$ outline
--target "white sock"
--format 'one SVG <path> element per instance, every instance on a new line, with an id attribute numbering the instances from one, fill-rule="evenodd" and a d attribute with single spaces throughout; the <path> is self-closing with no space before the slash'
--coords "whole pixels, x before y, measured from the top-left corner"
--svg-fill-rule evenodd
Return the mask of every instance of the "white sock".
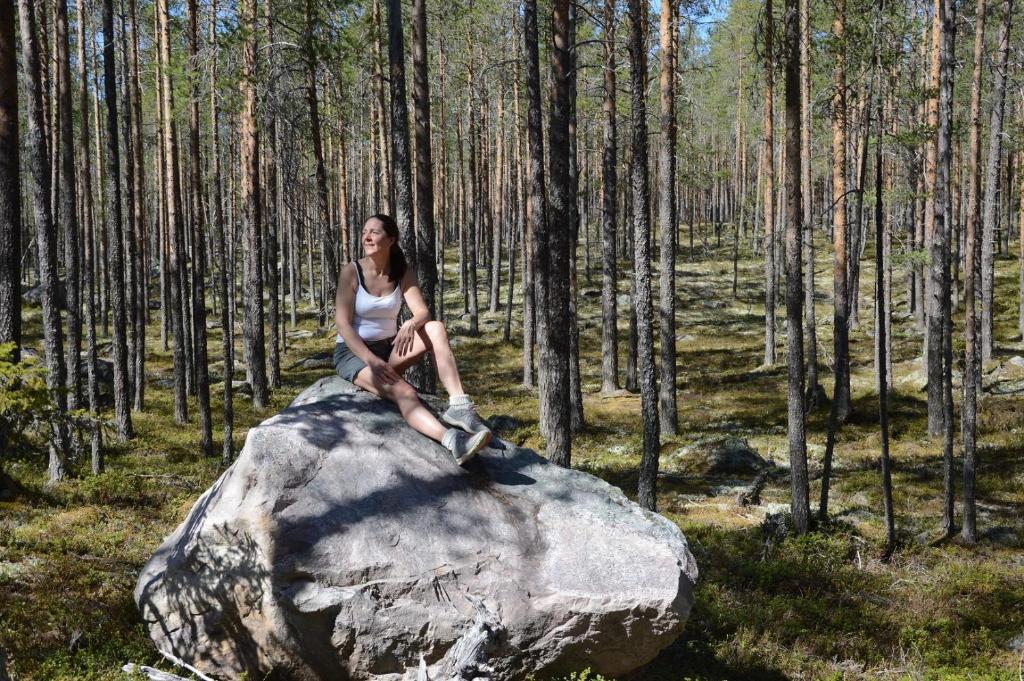
<path id="1" fill-rule="evenodd" d="M 471 405 L 472 401 L 469 396 L 465 394 L 459 395 L 450 395 L 449 400 L 449 406 L 460 406 Z"/>
<path id="2" fill-rule="evenodd" d="M 461 431 L 454 428 L 449 428 L 445 433 L 442 438 L 441 442 L 443 446 L 450 450 L 452 450 L 455 440 L 457 436 Z"/>

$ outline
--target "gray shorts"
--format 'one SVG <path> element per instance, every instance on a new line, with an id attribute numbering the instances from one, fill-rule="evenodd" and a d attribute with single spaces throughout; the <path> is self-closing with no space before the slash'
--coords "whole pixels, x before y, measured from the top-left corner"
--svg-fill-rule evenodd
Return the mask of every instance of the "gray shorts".
<path id="1" fill-rule="evenodd" d="M 336 343 L 333 359 L 337 374 L 350 382 L 354 382 L 356 376 L 363 368 L 367 366 L 365 362 L 353 353 L 345 343 Z M 386 361 L 390 356 L 392 349 L 393 338 L 376 341 L 363 341 L 372 353 Z"/>

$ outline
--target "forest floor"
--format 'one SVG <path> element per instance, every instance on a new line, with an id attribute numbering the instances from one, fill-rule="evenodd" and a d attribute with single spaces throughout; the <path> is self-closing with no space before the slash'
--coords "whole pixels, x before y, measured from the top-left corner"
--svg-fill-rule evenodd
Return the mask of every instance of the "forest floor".
<path id="1" fill-rule="evenodd" d="M 942 489 L 941 440 L 926 435 L 926 401 L 919 365 L 921 338 L 907 312 L 905 273 L 894 273 L 894 386 L 890 412 L 896 521 L 900 544 L 890 563 L 880 560 L 884 543 L 872 329 L 873 262 L 863 261 L 861 322 L 852 333 L 853 416 L 839 434 L 830 507 L 834 519 L 807 536 L 766 541 L 762 525 L 767 514 L 788 508 L 788 481 L 771 479 L 759 505 L 740 508 L 732 498 L 749 481 L 692 476 L 677 450 L 703 436 L 742 436 L 764 457 L 784 466 L 787 461 L 783 305 L 779 304 L 779 365 L 763 369 L 763 267 L 758 259 L 740 261 L 738 297 L 732 297 L 730 246 L 699 248 L 692 260 L 684 247 L 677 267 L 680 435 L 663 441 L 658 509 L 682 528 L 700 567 L 694 607 L 682 637 L 630 680 L 737 679 L 1020 679 L 1024 631 L 1024 396 L 985 395 L 980 403 L 979 545 L 929 543 L 940 534 Z M 92 477 L 88 460 L 76 461 L 70 481 L 47 487 L 43 454 L 30 452 L 3 462 L 17 492 L 0 503 L 0 642 L 16 679 L 120 679 L 124 662 L 160 664 L 131 599 L 139 568 L 220 473 L 219 458 L 202 458 L 197 428 L 172 423 L 171 356 L 161 348 L 156 314 L 148 336 L 146 411 L 133 415 L 137 437 L 126 445 L 109 445 L 106 473 Z M 582 378 L 587 426 L 573 441 L 573 464 L 634 494 L 641 449 L 638 396 L 600 396 L 600 277 L 596 268 L 590 281 L 581 270 L 579 305 Z M 501 315 L 481 314 L 481 336 L 464 337 L 465 320 L 448 318 L 465 382 L 484 416 L 511 415 L 519 427 L 503 437 L 541 451 L 536 392 L 522 388 L 521 341 L 514 323 L 512 343 L 501 342 Z M 241 448 L 247 428 L 285 407 L 297 393 L 330 370 L 293 368 L 297 361 L 332 347 L 331 332 L 318 331 L 314 314 L 304 304 L 282 360 L 284 387 L 274 392 L 270 407 L 258 415 L 245 398 L 236 399 L 236 447 Z M 1016 261 L 998 260 L 997 362 L 1024 354 L 1016 329 Z M 831 395 L 831 258 L 825 255 L 817 265 L 817 322 L 821 381 Z M 812 475 L 822 467 L 828 410 L 818 410 L 808 420 L 808 447 Z M 40 309 L 25 308 L 23 318 L 29 344 L 39 344 Z M 212 380 L 220 379 L 220 329 L 210 330 Z M 619 305 L 621 368 L 625 367 L 628 305 Z M 214 385 L 215 440 L 220 438 L 220 385 Z M 447 308 L 461 307 L 456 282 L 448 280 Z M 962 318 L 958 315 L 954 342 L 962 350 Z M 817 505 L 819 482 L 811 482 L 812 509 Z M 628 292 L 628 280 L 622 276 L 620 295 Z"/>

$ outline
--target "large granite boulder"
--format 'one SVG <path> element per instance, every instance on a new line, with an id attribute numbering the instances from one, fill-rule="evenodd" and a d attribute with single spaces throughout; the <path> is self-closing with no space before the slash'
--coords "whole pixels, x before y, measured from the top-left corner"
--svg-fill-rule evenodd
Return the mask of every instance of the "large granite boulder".
<path id="1" fill-rule="evenodd" d="M 407 427 L 392 405 L 331 376 L 309 387 L 284 411 L 250 431 L 241 456 L 197 502 L 181 526 L 167 538 L 140 574 L 134 597 L 156 646 L 219 678 L 343 679 L 390 680 L 422 678 L 421 655 L 429 679 L 522 679 L 531 673 L 559 673 L 587 667 L 609 676 L 641 667 L 678 636 L 690 611 L 697 569 L 685 538 L 673 523 L 630 502 L 620 491 L 592 475 L 556 467 L 532 451 L 497 442 L 463 470 L 443 448 Z"/>

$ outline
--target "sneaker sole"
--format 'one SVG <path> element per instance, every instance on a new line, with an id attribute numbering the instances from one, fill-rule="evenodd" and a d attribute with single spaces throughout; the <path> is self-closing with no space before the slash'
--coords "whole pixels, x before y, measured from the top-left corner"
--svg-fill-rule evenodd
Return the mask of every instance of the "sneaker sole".
<path id="1" fill-rule="evenodd" d="M 491 430 L 485 426 L 483 430 L 477 431 L 471 430 L 470 425 L 466 422 L 454 419 L 445 414 L 441 414 L 441 420 L 448 425 L 462 430 L 468 433 L 491 432 Z"/>
<path id="2" fill-rule="evenodd" d="M 486 437 L 481 438 L 480 442 L 469 450 L 460 460 L 457 460 L 459 467 L 464 465 L 476 457 L 479 452 L 491 442 L 491 435 L 490 431 L 481 431 L 487 433 Z"/>

